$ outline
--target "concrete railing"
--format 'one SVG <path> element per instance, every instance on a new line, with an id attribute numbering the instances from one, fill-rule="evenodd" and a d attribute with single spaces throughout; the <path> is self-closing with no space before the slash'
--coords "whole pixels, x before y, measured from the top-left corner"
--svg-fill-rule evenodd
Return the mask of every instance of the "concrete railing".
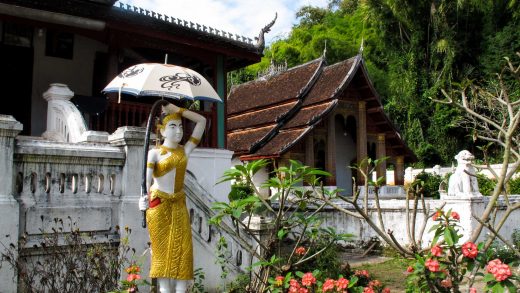
<path id="1" fill-rule="evenodd" d="M 140 254 L 148 250 L 149 237 L 147 230 L 141 227 L 141 214 L 138 209 L 138 200 L 140 196 L 141 169 L 143 155 L 144 129 L 137 127 L 121 127 L 106 138 L 106 143 L 73 143 L 30 137 L 16 136 L 22 128 L 21 124 L 9 116 L 0 115 L 0 168 L 6 176 L 1 176 L 0 197 L 0 235 L 9 235 L 2 239 L 2 243 L 16 243 L 20 235 L 27 233 L 28 241 L 19 250 L 23 253 L 43 238 L 42 231 L 51 229 L 55 218 L 70 219 L 80 231 L 91 232 L 102 243 L 108 241 L 112 243 L 119 241 L 119 236 L 113 229 L 116 225 L 131 228 L 129 243 Z M 221 237 L 226 238 L 227 246 L 224 262 L 230 281 L 251 263 L 251 257 L 242 247 L 241 243 L 223 230 L 210 226 L 210 220 L 214 213 L 211 209 L 212 202 L 226 200 L 230 189 L 229 184 L 215 184 L 223 171 L 231 166 L 231 152 L 226 150 L 206 149 L 196 149 L 190 157 L 185 185 L 194 241 L 194 265 L 205 273 L 205 288 L 213 293 L 222 282 L 220 265 L 216 264 L 215 250 Z M 7 265 L 0 268 L 0 282 L 6 292 L 16 292 L 16 280 Z M 142 266 L 143 276 L 147 274 L 150 265 L 147 260 Z M 224 222 L 227 231 L 231 231 L 229 223 Z M 248 246 L 255 246 L 249 241 Z"/>

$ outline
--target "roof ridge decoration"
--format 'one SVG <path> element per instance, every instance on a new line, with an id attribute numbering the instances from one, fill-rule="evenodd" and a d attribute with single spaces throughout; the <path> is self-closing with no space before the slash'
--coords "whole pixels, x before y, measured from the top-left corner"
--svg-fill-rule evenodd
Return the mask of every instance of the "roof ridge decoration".
<path id="1" fill-rule="evenodd" d="M 304 97 L 306 96 L 315 84 L 322 72 L 326 64 L 325 56 L 318 58 L 304 64 L 307 64 L 318 61 L 320 62 L 318 66 L 313 74 L 305 86 L 300 90 L 295 98 L 298 100 L 294 107 L 287 112 L 284 116 L 280 117 L 279 121 L 277 121 L 277 125 L 267 134 L 263 138 L 252 145 L 249 150 L 249 153 L 254 153 L 261 148 L 277 135 L 280 129 L 301 109 L 303 102 Z"/>
<path id="2" fill-rule="evenodd" d="M 277 19 L 277 11 L 275 14 L 275 18 L 263 28 L 261 30 L 259 34 L 258 38 L 254 38 L 258 41 L 257 42 L 256 46 L 260 53 L 261 52 L 262 52 L 265 47 L 265 41 L 264 37 L 265 33 L 266 33 L 270 32 L 271 28 L 275 23 Z"/>
<path id="3" fill-rule="evenodd" d="M 237 34 L 235 34 L 197 23 L 159 13 L 139 7 L 119 2 L 119 7 L 115 6 L 114 7 L 128 12 L 142 15 L 173 25 L 201 32 L 214 36 L 245 44 L 249 46 L 254 47 L 260 52 L 263 50 L 265 45 L 264 40 L 264 34 L 269 32 L 277 17 L 277 14 L 274 20 L 263 28 L 260 32 L 259 37 L 255 37 L 256 44 L 253 43 L 253 39 Z"/>

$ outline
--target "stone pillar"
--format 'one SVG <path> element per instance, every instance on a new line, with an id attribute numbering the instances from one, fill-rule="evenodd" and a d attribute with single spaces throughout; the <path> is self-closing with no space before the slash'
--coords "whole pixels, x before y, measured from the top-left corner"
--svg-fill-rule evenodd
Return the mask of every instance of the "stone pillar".
<path id="1" fill-rule="evenodd" d="M 367 135 L 366 112 L 366 101 L 358 101 L 358 113 L 357 146 L 357 162 L 359 166 L 360 162 L 367 157 Z M 364 178 L 358 170 L 357 182 L 358 180 L 358 185 L 364 184 Z M 365 174 L 367 170 L 365 167 Z"/>
<path id="2" fill-rule="evenodd" d="M 387 165 L 386 160 L 382 160 L 382 159 L 386 157 L 385 133 L 380 133 L 377 135 L 376 154 L 376 159 L 381 160 L 379 164 L 377 167 L 376 174 L 377 172 L 377 178 L 379 178 L 383 175 L 383 180 L 382 184 L 385 185 L 386 183 L 386 170 Z"/>
<path id="3" fill-rule="evenodd" d="M 396 156 L 395 159 L 394 178 L 395 185 L 404 185 L 404 156 Z"/>
<path id="4" fill-rule="evenodd" d="M 23 128 L 22 124 L 9 115 L 0 115 L 0 170 L 2 170 L 2 174 L 0 177 L 0 216 L 2 224 L 0 226 L 0 240 L 7 248 L 12 243 L 17 247 L 19 235 L 19 203 L 14 197 L 14 161 L 13 163 L 15 137 Z M 0 268 L 0 284 L 2 284 L 1 292 L 17 292 L 17 281 L 15 273 L 8 264 L 4 263 Z M 0 253 L 5 252 L 5 247 L 0 245 Z"/>
<path id="5" fill-rule="evenodd" d="M 310 167 L 314 167 L 314 138 L 312 133 L 309 133 L 305 139 L 305 165 L 309 166 Z"/>
<path id="6" fill-rule="evenodd" d="M 50 140 L 61 141 L 67 141 L 67 139 L 59 130 L 66 126 L 61 125 L 57 125 L 57 123 L 65 123 L 65 121 L 58 122 L 55 111 L 53 109 L 57 101 L 70 101 L 74 95 L 74 94 L 67 85 L 59 83 L 52 83 L 47 91 L 43 93 L 43 97 L 47 102 L 47 124 L 46 129 L 42 136 L 43 137 Z"/>
<path id="7" fill-rule="evenodd" d="M 326 171 L 332 174 L 327 179 L 327 185 L 332 186 L 336 186 L 336 145 L 335 132 L 335 117 L 334 113 L 329 115 L 327 129 L 327 144 L 326 167 Z"/>
<path id="8" fill-rule="evenodd" d="M 123 126 L 118 128 L 113 134 L 109 136 L 109 141 L 111 145 L 122 148 L 126 154 L 125 163 L 123 167 L 121 179 L 122 181 L 122 191 L 119 215 L 119 226 L 123 228 L 127 227 L 131 229 L 131 233 L 129 237 L 129 246 L 135 248 L 137 256 L 142 254 L 148 247 L 149 237 L 148 230 L 141 227 L 142 219 L 142 214 L 138 207 L 138 202 L 140 195 L 141 180 L 142 180 L 143 149 L 145 133 L 145 129 L 140 127 Z M 150 259 L 150 252 L 144 257 L 141 270 L 143 275 L 148 278 Z M 125 276 L 124 271 L 121 276 Z"/>

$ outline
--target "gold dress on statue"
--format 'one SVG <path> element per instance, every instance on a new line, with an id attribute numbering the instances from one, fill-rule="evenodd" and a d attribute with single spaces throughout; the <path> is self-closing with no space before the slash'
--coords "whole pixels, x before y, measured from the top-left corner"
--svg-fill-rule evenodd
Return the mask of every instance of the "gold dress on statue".
<path id="1" fill-rule="evenodd" d="M 152 255 L 150 275 L 151 278 L 169 278 L 183 280 L 189 280 L 193 279 L 193 254 L 191 229 L 189 215 L 186 206 L 185 194 L 183 190 L 184 179 L 187 163 L 187 158 L 184 152 L 184 148 L 180 146 L 175 149 L 169 149 L 161 147 L 163 155 L 167 151 L 171 153 L 169 156 L 154 164 L 148 164 L 148 168 L 153 168 L 153 176 L 156 178 L 163 176 L 172 170 L 176 168 L 174 187 L 174 193 L 170 194 L 157 189 L 150 189 L 150 207 L 146 213 L 146 217 L 151 241 Z"/>

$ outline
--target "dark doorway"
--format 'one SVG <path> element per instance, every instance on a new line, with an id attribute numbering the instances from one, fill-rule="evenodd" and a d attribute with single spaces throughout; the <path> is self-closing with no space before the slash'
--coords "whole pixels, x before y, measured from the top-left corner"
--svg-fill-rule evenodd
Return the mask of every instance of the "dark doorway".
<path id="1" fill-rule="evenodd" d="M 2 67 L 0 71 L 0 87 L 2 91 L 0 95 L 5 104 L 0 111 L 0 113 L 14 116 L 14 118 L 23 124 L 23 128 L 22 135 L 29 135 L 31 126 L 31 107 L 32 85 L 33 63 L 33 47 L 26 47 L 0 44 L 0 63 Z"/>

